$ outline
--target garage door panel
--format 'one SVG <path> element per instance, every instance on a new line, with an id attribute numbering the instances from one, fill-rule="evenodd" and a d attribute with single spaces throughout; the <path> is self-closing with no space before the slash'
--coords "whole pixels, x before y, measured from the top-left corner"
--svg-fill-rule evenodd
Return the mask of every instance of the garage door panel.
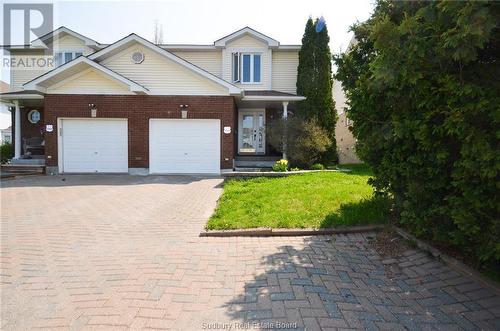
<path id="1" fill-rule="evenodd" d="M 220 120 L 169 120 L 151 119 L 150 124 L 150 173 L 220 173 Z"/>
<path id="2" fill-rule="evenodd" d="M 62 144 L 63 172 L 87 172 L 91 173 L 100 172 L 128 172 L 128 132 L 126 120 L 77 119 L 64 119 L 62 122 L 63 133 L 62 138 Z"/>

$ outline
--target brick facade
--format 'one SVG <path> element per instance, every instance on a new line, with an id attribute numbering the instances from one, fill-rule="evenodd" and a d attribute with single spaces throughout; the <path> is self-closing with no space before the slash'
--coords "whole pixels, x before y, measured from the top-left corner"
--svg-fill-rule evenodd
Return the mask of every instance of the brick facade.
<path id="1" fill-rule="evenodd" d="M 197 119 L 220 119 L 221 121 L 221 169 L 232 169 L 237 131 L 235 126 L 236 116 L 236 106 L 233 97 L 227 96 L 151 96 L 135 95 L 131 96 L 103 95 L 46 95 L 44 101 L 45 105 L 43 114 L 44 124 L 52 124 L 54 128 L 53 132 L 45 134 L 46 149 L 45 153 L 47 166 L 57 167 L 58 163 L 57 128 L 57 118 L 91 118 L 89 104 L 95 104 L 97 108 L 97 118 L 128 118 L 128 146 L 129 168 L 149 168 L 149 118 L 181 118 L 180 104 L 188 104 L 188 118 Z M 223 126 L 232 126 L 231 134 L 224 134 L 222 130 Z"/>

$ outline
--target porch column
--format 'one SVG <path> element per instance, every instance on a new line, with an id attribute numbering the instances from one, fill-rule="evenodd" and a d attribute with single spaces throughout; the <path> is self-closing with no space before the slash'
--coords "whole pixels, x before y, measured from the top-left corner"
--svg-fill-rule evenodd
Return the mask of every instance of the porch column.
<path id="1" fill-rule="evenodd" d="M 287 109 L 289 101 L 285 101 L 281 104 L 283 104 L 283 113 L 284 125 L 283 144 L 283 154 L 282 158 L 286 160 L 287 158 L 287 121 L 288 113 Z"/>
<path id="2" fill-rule="evenodd" d="M 15 100 L 14 102 L 15 110 L 15 130 L 14 145 L 15 143 L 14 158 L 18 160 L 21 156 L 21 144 L 22 146 L 21 139 L 21 114 L 19 105 L 19 101 Z"/>

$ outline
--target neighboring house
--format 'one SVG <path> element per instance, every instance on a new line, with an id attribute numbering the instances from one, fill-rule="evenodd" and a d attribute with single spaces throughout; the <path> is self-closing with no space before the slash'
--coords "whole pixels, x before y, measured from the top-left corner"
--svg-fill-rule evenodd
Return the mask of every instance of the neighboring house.
<path id="1" fill-rule="evenodd" d="M 11 69 L 12 92 L 2 95 L 2 101 L 15 107 L 14 140 L 15 159 L 32 158 L 44 159 L 48 173 L 84 173 L 107 172 L 156 173 L 218 173 L 222 170 L 232 170 L 239 162 L 268 161 L 281 157 L 266 142 L 265 122 L 284 115 L 305 97 L 296 95 L 296 85 L 299 45 L 281 45 L 278 41 L 247 27 L 230 34 L 209 45 L 177 44 L 154 44 L 135 34 L 131 34 L 110 45 L 104 45 L 64 27 L 62 27 L 30 43 L 29 47 L 6 46 L 12 57 L 23 56 L 42 58 L 53 55 L 56 69 L 46 68 L 31 70 Z"/>
<path id="2" fill-rule="evenodd" d="M 11 143 L 12 141 L 12 133 L 10 125 L 8 128 L 2 129 L 0 131 L 0 144 Z"/>
<path id="3" fill-rule="evenodd" d="M 4 103 L 0 103 L 0 128 L 6 128 L 10 126 L 11 126 L 11 124 L 12 116 L 8 105 Z M 0 93 L 5 93 L 10 92 L 10 85 L 3 81 L 0 81 Z"/>
<path id="4" fill-rule="evenodd" d="M 338 118 L 336 125 L 335 132 L 338 156 L 340 164 L 346 164 L 361 163 L 361 162 L 356 154 L 356 140 L 349 128 L 352 126 L 352 121 L 348 118 L 344 109 L 346 106 L 346 98 L 341 85 L 339 81 L 333 80 L 333 97 L 335 101 Z"/>

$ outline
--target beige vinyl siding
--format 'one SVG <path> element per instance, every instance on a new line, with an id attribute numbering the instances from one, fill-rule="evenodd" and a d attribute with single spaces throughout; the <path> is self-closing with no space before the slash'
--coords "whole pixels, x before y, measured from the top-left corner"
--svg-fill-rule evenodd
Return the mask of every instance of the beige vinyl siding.
<path id="1" fill-rule="evenodd" d="M 52 69 L 53 68 L 49 68 L 27 67 L 18 66 L 10 69 L 10 86 L 11 91 L 18 91 L 23 90 L 22 85 L 27 82 Z M 25 62 L 34 60 L 36 63 L 38 59 L 44 59 L 44 50 L 39 50 L 27 49 L 25 50 L 21 49 L 18 50 L 11 50 L 10 52 L 11 60 L 14 60 L 18 62 L 21 60 Z"/>
<path id="2" fill-rule="evenodd" d="M 55 52 L 62 51 L 84 52 L 82 54 L 87 55 L 92 53 L 95 51 L 93 49 L 85 45 L 84 41 L 80 39 L 74 37 L 70 35 L 65 35 L 53 41 L 52 46 Z"/>
<path id="3" fill-rule="evenodd" d="M 272 62 L 272 84 L 273 90 L 296 94 L 297 69 L 299 61 L 298 58 L 298 51 L 273 51 Z"/>
<path id="4" fill-rule="evenodd" d="M 47 72 L 49 70 L 11 70 L 11 90 L 14 91 L 18 91 L 23 90 L 23 89 L 22 85 L 27 82 L 32 80 L 37 77 Z"/>
<path id="5" fill-rule="evenodd" d="M 228 95 L 228 89 L 217 84 L 181 65 L 147 48 L 137 44 L 126 49 L 100 63 L 118 73 L 144 86 L 149 89 L 151 94 L 164 95 Z M 144 61 L 140 64 L 136 64 L 131 61 L 131 57 L 132 53 L 138 51 L 144 53 L 145 57 Z"/>
<path id="6" fill-rule="evenodd" d="M 172 51 L 172 53 L 201 68 L 211 73 L 220 78 L 222 78 L 222 54 L 220 50 L 215 51 Z"/>
<path id="7" fill-rule="evenodd" d="M 53 53 L 67 51 L 76 52 L 82 52 L 85 56 L 94 52 L 94 50 L 86 45 L 82 40 L 67 34 L 57 39 L 49 46 L 53 47 Z M 23 69 L 13 69 L 10 71 L 11 81 L 11 90 L 16 91 L 23 90 L 22 85 L 27 82 L 43 74 L 48 71 L 54 68 L 37 69 L 35 68 L 25 68 Z M 44 50 L 29 49 L 31 50 L 17 50 L 11 51 L 11 55 L 15 57 L 43 58 L 44 54 L 52 56 L 54 54 Z"/>
<path id="8" fill-rule="evenodd" d="M 267 90 L 271 89 L 271 80 L 270 73 L 272 58 L 271 51 L 265 42 L 248 35 L 244 35 L 226 44 L 226 49 L 222 50 L 223 79 L 232 83 L 232 60 L 231 56 L 233 52 L 250 53 L 261 53 L 261 82 L 249 84 L 233 83 L 235 85 L 246 90 Z"/>
<path id="9" fill-rule="evenodd" d="M 90 68 L 67 79 L 51 87 L 47 91 L 47 93 L 54 94 L 133 94 L 127 85 L 117 81 L 103 73 L 100 72 L 93 68 Z"/>
<path id="10" fill-rule="evenodd" d="M 247 47 L 251 48 L 253 47 L 262 48 L 266 48 L 268 47 L 267 43 L 261 40 L 256 38 L 249 35 L 243 35 L 225 44 L 227 48 L 232 47 Z"/>

